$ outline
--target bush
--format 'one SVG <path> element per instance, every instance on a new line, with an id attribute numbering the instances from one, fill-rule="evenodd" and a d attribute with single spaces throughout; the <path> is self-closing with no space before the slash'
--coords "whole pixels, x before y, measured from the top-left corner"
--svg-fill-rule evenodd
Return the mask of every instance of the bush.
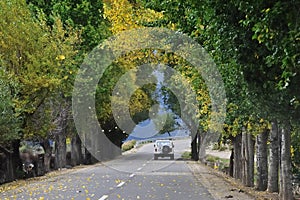
<path id="1" fill-rule="evenodd" d="M 184 159 L 191 159 L 191 152 L 186 151 L 180 156 Z"/>
<path id="2" fill-rule="evenodd" d="M 135 140 L 132 140 L 128 141 L 124 143 L 123 142 L 122 149 L 123 153 L 125 151 L 127 151 L 133 148 L 134 148 L 134 147 L 136 143 L 136 141 Z"/>

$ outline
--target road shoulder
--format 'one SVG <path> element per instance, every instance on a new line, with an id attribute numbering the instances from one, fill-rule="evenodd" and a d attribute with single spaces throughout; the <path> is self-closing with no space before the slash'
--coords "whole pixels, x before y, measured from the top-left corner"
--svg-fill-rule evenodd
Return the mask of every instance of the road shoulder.
<path id="1" fill-rule="evenodd" d="M 191 171 L 196 178 L 203 186 L 207 188 L 207 189 L 215 199 L 221 200 L 225 199 L 238 200 L 255 200 L 253 199 L 262 200 L 278 200 L 278 194 L 272 194 L 264 192 L 260 192 L 256 191 L 252 188 L 243 186 L 239 181 L 231 177 L 230 177 L 223 173 L 213 169 L 198 162 L 192 161 L 188 161 L 187 163 Z"/>

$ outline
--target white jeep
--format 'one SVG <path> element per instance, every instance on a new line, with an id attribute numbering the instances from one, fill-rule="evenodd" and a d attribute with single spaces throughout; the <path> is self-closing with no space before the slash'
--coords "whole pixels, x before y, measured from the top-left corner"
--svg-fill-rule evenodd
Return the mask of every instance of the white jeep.
<path id="1" fill-rule="evenodd" d="M 154 160 L 157 160 L 159 156 L 160 157 L 170 157 L 171 160 L 174 160 L 174 145 L 172 141 L 170 140 L 156 140 L 154 144 Z"/>

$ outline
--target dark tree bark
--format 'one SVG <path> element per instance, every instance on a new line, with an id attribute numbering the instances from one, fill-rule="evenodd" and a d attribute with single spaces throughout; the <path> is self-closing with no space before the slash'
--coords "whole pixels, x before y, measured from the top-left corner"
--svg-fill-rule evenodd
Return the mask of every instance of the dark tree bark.
<path id="1" fill-rule="evenodd" d="M 13 152 L 4 147 L 0 146 L 0 152 L 2 152 L 4 153 L 3 160 L 5 163 L 3 164 L 2 162 L 3 168 L 3 174 L 2 181 L 5 182 L 10 182 L 14 180 L 15 178 L 15 173 L 13 169 L 14 169 L 12 156 Z"/>
<path id="2" fill-rule="evenodd" d="M 70 105 L 66 102 L 53 109 L 57 109 L 57 116 L 54 124 L 56 125 L 55 129 L 53 133 L 55 140 L 55 169 L 61 169 L 65 167 L 66 167 L 67 161 L 67 157 L 66 140 L 68 120 L 68 118 L 70 110 Z"/>
<path id="3" fill-rule="evenodd" d="M 254 143 L 251 134 L 250 134 L 245 131 L 243 131 L 242 136 L 242 179 L 242 183 L 246 186 L 252 187 L 254 184 Z"/>
<path id="4" fill-rule="evenodd" d="M 92 164 L 92 159 L 91 161 L 92 157 L 91 159 L 91 154 L 86 147 L 85 149 L 84 147 L 84 164 L 88 165 L 91 164 Z"/>
<path id="5" fill-rule="evenodd" d="M 269 131 L 267 129 L 257 136 L 256 156 L 257 158 L 257 182 L 256 186 L 257 190 L 261 191 L 265 191 L 267 189 L 268 181 L 268 154 L 267 156 L 268 149 L 267 145 L 268 137 L 268 133 Z"/>
<path id="6" fill-rule="evenodd" d="M 71 165 L 73 166 L 80 165 L 82 162 L 82 153 L 81 140 L 78 134 L 76 134 L 72 137 L 71 144 Z"/>
<path id="7" fill-rule="evenodd" d="M 272 124 L 272 128 L 270 134 L 270 140 L 269 159 L 269 164 L 268 183 L 268 191 L 271 192 L 279 192 L 279 140 L 278 125 L 277 121 L 273 121 Z"/>
<path id="8" fill-rule="evenodd" d="M 281 132 L 281 147 L 280 174 L 280 199 L 283 200 L 291 200 L 293 199 L 292 186 L 292 178 L 291 157 L 291 129 L 290 124 L 286 123 L 282 129 Z"/>
<path id="9" fill-rule="evenodd" d="M 241 152 L 241 141 L 242 137 L 241 134 L 238 134 L 233 140 L 234 155 L 233 170 L 233 177 L 237 179 L 242 179 L 242 169 Z"/>
<path id="10" fill-rule="evenodd" d="M 55 137 L 55 169 L 62 169 L 62 168 L 66 167 L 66 138 L 64 134 L 57 134 Z"/>
<path id="11" fill-rule="evenodd" d="M 14 181 L 16 176 L 15 177 L 15 173 L 14 169 L 15 165 L 14 160 L 12 155 L 13 155 L 11 152 L 9 155 L 8 153 L 7 159 L 8 157 L 7 164 L 7 174 L 6 179 L 7 177 L 6 181 L 9 182 L 10 182 Z"/>
<path id="12" fill-rule="evenodd" d="M 247 134 L 245 130 L 243 130 L 242 133 L 242 141 L 241 152 L 242 168 L 242 182 L 245 186 L 247 183 L 249 171 L 248 168 L 248 153 L 249 155 L 248 151 L 247 146 L 248 148 Z"/>
<path id="13" fill-rule="evenodd" d="M 12 161 L 11 165 L 12 169 L 12 176 L 13 180 L 17 178 L 20 178 L 16 176 L 17 173 L 16 172 L 21 169 L 22 163 L 22 161 L 20 157 L 19 146 L 20 148 L 20 140 L 14 140 L 12 143 L 12 147 L 13 151 L 11 155 Z"/>
<path id="14" fill-rule="evenodd" d="M 50 171 L 50 167 L 52 152 L 52 150 L 48 139 L 45 139 L 42 144 L 44 148 L 45 152 L 44 159 L 44 169 L 45 173 L 49 172 Z"/>
<path id="15" fill-rule="evenodd" d="M 248 150 L 249 160 L 248 166 L 249 168 L 249 173 L 247 185 L 250 187 L 253 187 L 254 185 L 254 165 L 255 161 L 254 163 L 255 155 L 255 141 L 252 135 L 250 134 L 247 135 L 248 139 L 248 146 L 249 152 Z"/>
<path id="16" fill-rule="evenodd" d="M 198 142 L 199 133 L 197 131 L 197 133 L 193 139 L 192 137 L 191 148 L 191 159 L 195 161 L 198 161 L 199 159 L 199 154 L 197 142 Z"/>
<path id="17" fill-rule="evenodd" d="M 229 174 L 232 178 L 233 177 L 234 167 L 234 149 L 232 149 L 231 152 L 230 160 L 229 167 Z"/>

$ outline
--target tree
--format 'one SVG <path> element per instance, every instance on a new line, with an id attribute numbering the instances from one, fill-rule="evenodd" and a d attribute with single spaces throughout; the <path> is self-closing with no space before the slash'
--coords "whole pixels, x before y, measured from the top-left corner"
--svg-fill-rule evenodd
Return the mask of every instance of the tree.
<path id="1" fill-rule="evenodd" d="M 95 93 L 88 94 L 84 97 L 94 98 L 95 95 L 95 111 L 91 109 L 93 113 L 91 117 L 93 121 L 86 124 L 91 129 L 95 128 L 95 130 L 85 133 L 81 131 L 82 135 L 87 134 L 86 141 L 92 148 L 98 149 L 100 153 L 98 159 L 108 159 L 113 158 L 121 153 L 120 147 L 128 135 L 134 128 L 133 124 L 145 119 L 145 110 L 149 110 L 153 102 L 148 92 L 155 88 L 151 85 L 151 86 L 138 87 L 137 71 L 136 67 L 144 60 L 146 54 L 148 56 L 150 51 L 141 51 L 127 53 L 116 58 L 114 62 L 110 63 L 107 69 L 103 71 L 103 75 L 97 85 Z M 142 26 L 135 22 L 144 16 L 138 13 L 138 9 L 133 8 L 129 2 L 125 1 L 107 1 L 104 7 L 104 16 L 110 21 L 112 25 L 110 29 L 115 35 L 121 30 L 131 28 L 126 26 L 126 23 L 132 24 L 133 27 Z M 96 69 L 94 65 L 89 65 L 90 63 L 97 62 L 97 66 L 101 66 L 103 59 L 99 63 L 93 54 L 93 52 L 102 52 L 102 43 L 91 53 L 90 60 L 84 63 L 89 66 L 91 70 L 101 71 L 101 69 Z M 90 138 L 94 136 L 92 132 L 98 132 L 101 138 L 101 141 L 107 141 L 97 146 L 95 140 Z M 96 130 L 94 123 L 99 123 L 101 126 L 101 130 Z M 135 123 L 128 125 L 125 123 L 130 119 L 134 119 Z M 120 93 L 121 91 L 124 96 L 113 94 L 118 88 Z M 126 84 L 120 84 L 122 76 L 126 78 Z M 130 44 L 131 40 L 129 37 L 124 38 L 126 44 Z M 85 84 L 85 80 L 79 80 L 78 84 Z M 119 20 L 120 15 L 124 18 L 125 22 Z M 129 127 L 125 129 L 122 129 L 122 125 Z M 155 13 L 152 14 L 154 18 L 150 20 L 155 20 Z M 108 45 L 118 45 L 112 42 Z M 129 13 L 136 13 L 136 15 L 132 15 Z M 113 9 L 116 7 L 121 9 Z M 120 50 L 124 49 L 116 49 Z"/>
<path id="2" fill-rule="evenodd" d="M 2 60 L 2 68 L 6 75 L 18 88 L 11 87 L 10 91 L 13 104 L 13 116 L 18 117 L 22 119 L 19 133 L 22 133 L 20 138 L 44 139 L 54 124 L 49 123 L 49 106 L 47 104 L 51 98 L 55 96 L 61 91 L 70 89 L 71 81 L 70 75 L 74 72 L 74 60 L 76 53 L 75 47 L 79 41 L 77 32 L 68 27 L 64 26 L 58 17 L 53 17 L 53 22 L 52 26 L 46 25 L 45 16 L 41 11 L 37 16 L 33 16 L 24 1 L 6 1 L 1 1 L 1 19 L 0 28 L 1 32 L 0 37 L 1 44 L 0 53 Z M 18 152 L 18 141 L 15 141 L 15 147 L 14 152 L 16 157 L 19 157 Z"/>
<path id="3" fill-rule="evenodd" d="M 266 1 L 256 2 L 230 1 L 225 4 L 220 1 L 184 1 L 178 0 L 171 3 L 167 1 L 144 1 L 146 5 L 160 11 L 165 11 L 166 20 L 161 23 L 166 24 L 170 21 L 175 24 L 176 28 L 196 38 L 212 55 L 217 63 L 222 74 L 223 74 L 229 105 L 236 105 L 241 112 L 233 112 L 234 115 L 229 115 L 225 124 L 230 125 L 238 118 L 246 123 L 249 116 L 257 116 L 272 121 L 276 120 L 288 122 L 289 121 L 297 121 L 299 118 L 296 113 L 299 113 L 298 101 L 299 97 L 298 87 L 299 81 L 299 42 L 299 27 L 297 22 L 299 18 L 299 3 L 292 1 L 278 1 L 272 2 Z M 285 194 L 291 194 L 290 188 L 282 188 L 281 192 Z M 286 129 L 289 123 L 283 123 L 279 126 Z M 230 131 L 230 126 L 225 128 Z M 286 158 L 291 156 L 285 155 Z"/>
<path id="4" fill-rule="evenodd" d="M 257 136 L 257 147 L 256 151 L 257 159 L 257 179 L 258 177 L 257 184 L 257 189 L 260 191 L 264 191 L 267 189 L 268 181 L 268 167 L 267 152 L 268 144 L 267 146 L 268 134 L 268 130 L 264 130 L 262 133 Z"/>
<path id="5" fill-rule="evenodd" d="M 8 147 L 10 148 L 9 145 L 11 141 L 15 140 L 20 139 L 21 135 L 20 136 L 21 122 L 21 118 L 15 115 L 14 110 L 13 97 L 11 91 L 18 90 L 18 88 L 16 84 L 7 78 L 7 75 L 1 66 L 0 71 L 0 96 L 1 94 L 0 103 L 0 112 L 2 113 L 0 121 L 0 144 L 3 148 Z"/>
<path id="6" fill-rule="evenodd" d="M 161 134 L 168 133 L 169 136 L 171 136 L 171 132 L 175 131 L 178 127 L 178 124 L 175 119 L 175 115 L 171 113 L 164 113 L 162 114 L 158 114 L 159 116 L 154 120 L 155 128 L 156 128 L 158 132 L 159 130 L 158 134 Z"/>
<path id="7" fill-rule="evenodd" d="M 279 144 L 280 146 L 279 137 L 279 130 L 277 121 L 273 121 L 275 122 L 272 122 L 272 125 L 270 133 L 270 147 L 269 152 L 270 156 L 269 157 L 269 165 L 268 184 L 268 191 L 271 192 L 279 192 L 279 178 L 278 174 L 279 170 L 279 157 L 280 159 L 279 152 Z"/>
<path id="8" fill-rule="evenodd" d="M 80 48 L 78 56 L 81 62 L 83 57 L 95 47 L 102 41 L 111 35 L 111 34 L 108 28 L 110 26 L 108 21 L 103 17 L 104 12 L 103 9 L 103 0 L 97 0 L 92 2 L 85 0 L 78 1 L 76 0 L 66 0 L 62 1 L 58 0 L 52 0 L 48 1 L 42 0 L 26 0 L 27 4 L 29 5 L 31 10 L 37 15 L 42 11 L 47 17 L 47 24 L 52 25 L 54 22 L 54 16 L 59 16 L 64 24 L 73 27 L 73 28 L 81 31 L 81 37 L 82 41 L 80 45 L 81 49 Z"/>
<path id="9" fill-rule="evenodd" d="M 18 90 L 17 84 L 12 81 L 7 75 L 3 69 L 0 63 L 0 110 L 1 114 L 0 125 L 0 152 L 4 155 L 2 158 L 3 164 L 2 162 L 0 167 L 1 173 L 0 172 L 1 182 L 12 181 L 15 179 L 16 175 L 15 171 L 19 163 L 15 155 L 19 153 L 14 151 L 15 143 L 17 143 L 13 141 L 18 141 L 21 137 L 20 131 L 21 129 L 21 122 L 22 122 L 20 117 L 15 115 L 14 110 L 13 96 L 12 91 Z"/>
<path id="10" fill-rule="evenodd" d="M 49 1 L 39 0 L 28 0 L 27 2 L 35 15 L 39 15 L 41 11 L 47 16 L 46 20 L 48 25 L 53 25 L 55 21 L 55 16 L 59 16 L 66 27 L 71 27 L 77 30 L 81 33 L 80 38 L 81 42 L 79 45 L 78 52 L 74 60 L 77 63 L 74 70 L 69 75 L 69 83 L 71 87 L 67 90 L 60 91 L 63 97 L 58 99 L 65 102 L 66 107 L 62 107 L 58 104 L 54 104 L 59 107 L 53 108 L 57 113 L 59 108 L 61 108 L 61 113 L 65 113 L 65 109 L 70 109 L 71 101 L 70 97 L 71 95 L 73 84 L 79 64 L 81 63 L 86 55 L 102 41 L 111 34 L 108 28 L 110 23 L 103 17 L 103 4 L 102 0 L 93 1 L 93 3 L 85 0 L 81 1 L 76 1 L 72 0 L 62 1 L 53 0 Z M 67 126 L 63 126 L 66 128 L 69 126 L 74 127 L 63 131 L 66 138 L 67 135 L 72 138 L 72 150 L 71 154 L 73 155 L 71 158 L 73 163 L 81 163 L 81 143 L 71 117 L 68 110 L 68 115 Z M 86 154 L 90 153 L 86 150 Z M 89 155 L 84 156 L 89 158 Z M 86 163 L 90 163 L 88 160 Z"/>

